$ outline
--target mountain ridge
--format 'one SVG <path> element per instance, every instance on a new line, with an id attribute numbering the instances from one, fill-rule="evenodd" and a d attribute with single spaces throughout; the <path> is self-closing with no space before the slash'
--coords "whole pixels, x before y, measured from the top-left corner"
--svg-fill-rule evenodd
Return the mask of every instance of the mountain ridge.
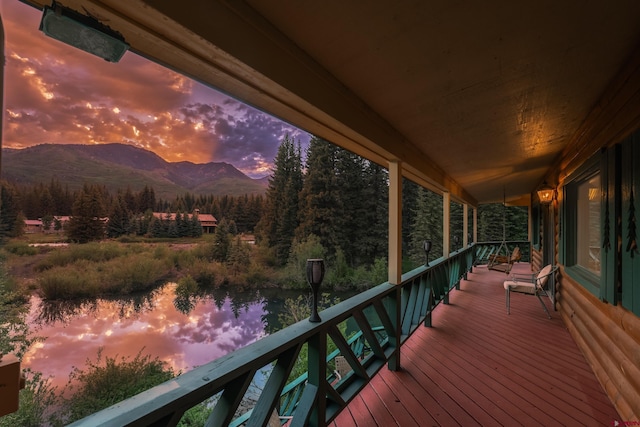
<path id="1" fill-rule="evenodd" d="M 111 143 L 94 145 L 72 144 L 41 144 L 22 149 L 3 148 L 1 178 L 19 185 L 32 185 L 40 183 L 47 183 L 54 179 L 73 190 L 81 188 L 84 183 L 105 185 L 111 192 L 129 187 L 135 191 L 139 191 L 146 185 L 152 187 L 159 198 L 168 199 L 186 193 L 239 196 L 246 194 L 265 194 L 268 179 L 252 179 L 230 164 L 225 162 L 194 163 L 189 161 L 169 162 L 149 150 L 121 143 Z"/>

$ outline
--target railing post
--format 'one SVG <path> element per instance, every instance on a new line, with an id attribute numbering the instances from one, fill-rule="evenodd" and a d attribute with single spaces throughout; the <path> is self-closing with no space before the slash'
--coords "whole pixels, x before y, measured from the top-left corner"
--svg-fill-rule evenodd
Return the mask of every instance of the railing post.
<path id="1" fill-rule="evenodd" d="M 326 330 L 323 331 L 311 337 L 308 342 L 308 383 L 318 389 L 315 398 L 315 404 L 311 413 L 308 425 L 312 427 L 326 427 L 326 375 L 327 339 Z"/>
<path id="2" fill-rule="evenodd" d="M 398 285 L 393 293 L 389 295 L 390 303 L 387 308 L 391 322 L 392 322 L 394 335 L 389 334 L 389 343 L 394 349 L 394 350 L 388 361 L 388 369 L 392 371 L 397 371 L 401 369 L 400 358 L 400 353 L 402 333 L 401 310 L 401 295 L 402 289 L 400 285 Z"/>

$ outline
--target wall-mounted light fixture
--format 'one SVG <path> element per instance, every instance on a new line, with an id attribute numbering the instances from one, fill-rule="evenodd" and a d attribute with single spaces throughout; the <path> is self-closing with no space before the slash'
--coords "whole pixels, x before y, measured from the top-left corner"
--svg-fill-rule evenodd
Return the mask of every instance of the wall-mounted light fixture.
<path id="1" fill-rule="evenodd" d="M 555 189 L 547 184 L 545 182 L 542 187 L 537 190 L 538 197 L 540 201 L 540 203 L 544 204 L 548 204 L 552 202 L 554 198 L 555 194 Z"/>
<path id="2" fill-rule="evenodd" d="M 78 13 L 70 9 L 60 6 L 54 2 L 51 7 L 45 5 L 39 29 L 46 35 L 114 63 L 120 60 L 129 47 L 122 35 L 112 30 L 95 19 Z"/>

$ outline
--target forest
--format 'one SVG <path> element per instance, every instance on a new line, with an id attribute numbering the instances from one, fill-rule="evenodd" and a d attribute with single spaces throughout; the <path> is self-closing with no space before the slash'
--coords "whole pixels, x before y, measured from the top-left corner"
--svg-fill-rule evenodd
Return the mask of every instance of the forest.
<path id="1" fill-rule="evenodd" d="M 304 156 L 299 144 L 286 135 L 278 148 L 266 195 L 218 196 L 186 193 L 169 200 L 156 199 L 154 189 L 147 186 L 136 192 L 127 187 L 114 194 L 103 185 L 86 182 L 81 190 L 72 191 L 57 179 L 31 186 L 23 186 L 2 182 L 0 186 L 1 207 L 0 220 L 0 234 L 5 237 L 15 237 L 24 233 L 24 219 L 42 219 L 44 226 L 56 230 L 56 216 L 72 216 L 65 233 L 69 241 L 86 242 L 129 235 L 152 237 L 198 237 L 201 231 L 193 211 L 212 214 L 229 234 L 254 233 L 258 243 L 270 249 L 274 265 L 285 266 L 295 248 L 312 238 L 317 243 L 323 256 L 354 268 L 373 265 L 377 259 L 386 259 L 388 223 L 387 211 L 388 177 L 386 169 L 320 138 L 313 137 Z M 429 239 L 433 242 L 432 258 L 442 257 L 442 196 L 405 179 L 403 183 L 403 251 L 414 264 L 423 261 L 422 241 Z M 478 208 L 478 241 L 491 241 L 506 240 L 527 240 L 527 208 L 490 204 Z M 451 201 L 450 241 L 453 250 L 458 249 L 463 243 L 463 208 L 461 204 Z M 177 220 L 170 223 L 153 216 L 151 212 L 178 212 Z M 472 224 L 471 208 L 468 223 Z"/>

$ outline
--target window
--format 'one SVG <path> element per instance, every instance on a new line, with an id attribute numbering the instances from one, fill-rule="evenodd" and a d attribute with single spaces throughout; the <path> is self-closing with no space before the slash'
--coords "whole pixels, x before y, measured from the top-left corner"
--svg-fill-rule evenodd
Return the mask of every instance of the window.
<path id="1" fill-rule="evenodd" d="M 564 261 L 566 272 L 574 279 L 595 295 L 601 298 L 602 260 L 601 252 L 602 244 L 602 218 L 603 206 L 601 165 L 599 156 L 595 156 L 572 175 L 564 187 L 563 207 L 561 257 Z"/>
<path id="2" fill-rule="evenodd" d="M 586 269 L 599 277 L 601 269 L 600 252 L 600 220 L 601 181 L 599 171 L 598 173 L 577 184 L 576 217 L 576 264 Z"/>

